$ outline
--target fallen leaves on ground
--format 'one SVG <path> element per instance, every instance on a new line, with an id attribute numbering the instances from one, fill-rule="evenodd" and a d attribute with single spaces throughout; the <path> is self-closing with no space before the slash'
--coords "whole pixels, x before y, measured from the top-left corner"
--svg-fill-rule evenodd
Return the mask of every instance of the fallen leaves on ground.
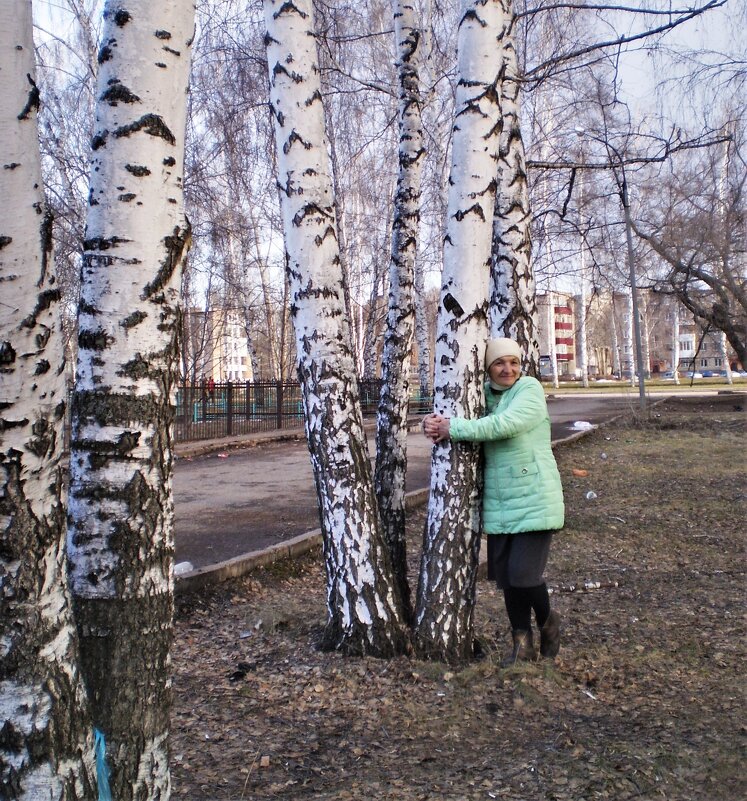
<path id="1" fill-rule="evenodd" d="M 419 801 L 626 799 L 721 800 L 741 797 L 744 748 L 744 532 L 745 510 L 744 415 L 726 395 L 717 400 L 668 401 L 649 415 L 610 424 L 557 451 L 568 506 L 567 528 L 555 538 L 547 578 L 564 624 L 559 658 L 504 670 L 498 664 L 509 639 L 501 595 L 487 582 L 480 581 L 475 625 L 485 656 L 462 669 L 408 659 L 350 659 L 315 649 L 325 619 L 323 570 L 319 552 L 261 570 L 246 578 L 179 599 L 176 627 L 172 759 L 174 798 L 198 799 L 311 799 Z M 415 574 L 425 509 L 410 513 L 410 560 Z M 586 500 L 590 478 L 572 475 L 572 466 L 583 464 L 593 478 L 594 502 Z"/>

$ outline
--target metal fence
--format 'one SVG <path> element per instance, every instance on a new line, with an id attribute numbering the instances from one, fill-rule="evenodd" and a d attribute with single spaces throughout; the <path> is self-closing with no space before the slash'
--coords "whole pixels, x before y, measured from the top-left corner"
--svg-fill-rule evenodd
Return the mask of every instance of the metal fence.
<path id="1" fill-rule="evenodd" d="M 297 382 L 262 381 L 256 382 L 212 384 L 208 382 L 195 386 L 180 386 L 177 392 L 175 428 L 175 442 L 182 442 L 208 439 L 303 426 L 303 410 L 301 388 Z M 381 390 L 381 380 L 360 381 L 359 385 L 363 416 L 375 415 Z M 430 409 L 431 398 L 412 397 L 410 403 L 410 413 L 416 413 Z"/>

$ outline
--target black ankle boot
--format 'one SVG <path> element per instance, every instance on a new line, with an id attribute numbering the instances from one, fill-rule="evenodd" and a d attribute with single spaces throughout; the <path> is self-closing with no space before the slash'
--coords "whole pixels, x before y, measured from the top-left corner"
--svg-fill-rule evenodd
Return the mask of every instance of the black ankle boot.
<path id="1" fill-rule="evenodd" d="M 501 667 L 508 667 L 513 665 L 520 661 L 532 661 L 536 660 L 536 652 L 534 647 L 532 634 L 531 630 L 515 630 L 512 632 L 513 642 L 513 647 L 511 652 L 501 662 Z"/>
<path id="2" fill-rule="evenodd" d="M 557 655 L 560 645 L 560 617 L 558 613 L 552 610 L 540 631 L 540 653 L 542 657 L 549 658 L 553 658 Z"/>

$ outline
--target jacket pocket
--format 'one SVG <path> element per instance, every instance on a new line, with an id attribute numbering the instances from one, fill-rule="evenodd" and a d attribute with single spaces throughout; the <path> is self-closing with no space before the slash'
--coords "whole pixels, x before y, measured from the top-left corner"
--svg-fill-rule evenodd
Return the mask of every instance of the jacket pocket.
<path id="1" fill-rule="evenodd" d="M 527 463 L 510 466 L 510 474 L 512 479 L 520 482 L 523 480 L 532 480 L 539 474 L 539 468 L 536 462 L 530 462 L 532 463 Z"/>

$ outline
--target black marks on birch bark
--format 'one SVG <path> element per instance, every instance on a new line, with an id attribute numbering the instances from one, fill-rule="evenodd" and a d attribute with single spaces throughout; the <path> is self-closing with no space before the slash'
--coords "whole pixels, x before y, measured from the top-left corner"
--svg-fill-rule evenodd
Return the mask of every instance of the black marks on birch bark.
<path id="1" fill-rule="evenodd" d="M 138 96 L 116 79 L 112 79 L 108 88 L 101 96 L 101 100 L 114 107 L 120 103 L 133 104 L 140 102 L 140 97 Z"/>
<path id="2" fill-rule="evenodd" d="M 443 299 L 443 306 L 446 311 L 453 314 L 458 317 L 464 316 L 464 310 L 451 293 L 446 293 Z"/>
<path id="3" fill-rule="evenodd" d="M 459 27 L 469 21 L 473 21 L 480 25 L 483 28 L 487 27 L 487 23 L 483 20 L 480 17 L 475 9 L 470 9 L 465 13 L 460 22 L 458 27 Z"/>
<path id="4" fill-rule="evenodd" d="M 32 436 L 26 443 L 26 449 L 41 459 L 48 454 L 53 454 L 55 449 L 56 441 L 56 431 L 54 426 L 45 419 L 41 418 L 32 424 Z"/>
<path id="5" fill-rule="evenodd" d="M 305 79 L 304 76 L 294 71 L 290 71 L 284 66 L 277 61 L 273 69 L 273 84 L 277 75 L 284 74 L 292 81 L 297 84 L 303 83 Z"/>
<path id="6" fill-rule="evenodd" d="M 93 305 L 85 299 L 81 298 L 79 305 L 79 314 L 86 314 L 91 316 L 95 316 L 100 313 L 98 309 Z"/>
<path id="7" fill-rule="evenodd" d="M 91 141 L 91 147 L 93 151 L 97 150 L 104 146 L 105 146 L 108 136 L 108 131 L 104 131 L 94 135 Z"/>
<path id="8" fill-rule="evenodd" d="M 116 237 L 106 238 L 100 237 L 83 240 L 84 251 L 105 251 L 109 249 L 118 247 L 119 244 L 129 242 L 130 240 L 114 236 Z"/>
<path id="9" fill-rule="evenodd" d="M 94 330 L 80 329 L 78 336 L 78 347 L 84 350 L 103 351 L 115 340 L 102 329 Z"/>
<path id="10" fill-rule="evenodd" d="M 165 157 L 162 162 L 164 166 L 168 166 L 170 167 L 175 166 L 176 162 L 176 160 L 172 157 Z"/>
<path id="11" fill-rule="evenodd" d="M 146 166 L 142 165 L 138 165 L 126 164 L 124 169 L 136 177 L 145 177 L 151 174 L 151 172 Z"/>
<path id="12" fill-rule="evenodd" d="M 313 147 L 312 143 L 305 141 L 294 129 L 288 137 L 286 141 L 283 145 L 283 151 L 286 156 L 289 153 L 294 143 L 298 142 L 303 146 L 305 150 L 309 150 Z"/>
<path id="13" fill-rule="evenodd" d="M 282 15 L 288 13 L 297 13 L 302 19 L 306 19 L 308 15 L 297 7 L 292 0 L 286 0 L 277 12 L 273 16 L 274 19 L 278 19 Z"/>
<path id="14" fill-rule="evenodd" d="M 151 365 L 139 352 L 134 358 L 123 364 L 116 374 L 121 377 L 126 377 L 135 380 L 141 380 L 151 375 Z"/>
<path id="15" fill-rule="evenodd" d="M 113 135 L 118 138 L 128 136 L 141 130 L 149 135 L 163 139 L 172 145 L 176 145 L 176 138 L 165 123 L 160 115 L 152 114 L 147 114 L 139 119 L 127 125 L 120 127 L 113 132 Z"/>
<path id="16" fill-rule="evenodd" d="M 172 38 L 172 34 L 168 31 L 164 30 L 157 30 L 155 33 L 156 38 L 163 40 L 169 40 Z"/>
<path id="17" fill-rule="evenodd" d="M 315 237 L 315 243 L 318 247 L 322 245 L 327 237 L 331 236 L 335 241 L 337 236 L 334 227 L 330 225 L 328 225 L 322 234 Z"/>
<path id="18" fill-rule="evenodd" d="M 130 202 L 138 196 L 134 193 L 125 193 L 118 196 L 118 200 L 122 202 Z"/>
<path id="19" fill-rule="evenodd" d="M 166 248 L 166 258 L 162 261 L 155 279 L 146 285 L 142 294 L 143 299 L 150 299 L 156 293 L 162 290 L 170 281 L 175 271 L 181 262 L 184 254 L 191 244 L 191 229 L 188 223 L 183 231 L 178 226 L 174 228 L 173 234 L 165 237 L 163 241 Z"/>
<path id="20" fill-rule="evenodd" d="M 74 415 L 82 424 L 93 422 L 100 426 L 121 425 L 132 421 L 140 423 L 150 424 L 161 416 L 159 411 L 164 402 L 156 396 L 152 394 L 141 396 L 126 395 L 102 391 L 83 391 L 74 393 L 73 398 L 73 407 Z"/>
<path id="21" fill-rule="evenodd" d="M 473 213 L 484 222 L 486 218 L 481 204 L 476 203 L 466 209 L 455 212 L 454 218 L 459 222 L 465 219 L 468 215 Z"/>
<path id="22" fill-rule="evenodd" d="M 6 365 L 13 364 L 16 359 L 16 352 L 10 341 L 3 341 L 0 345 L 0 365 Z"/>
<path id="23" fill-rule="evenodd" d="M 113 50 L 112 46 L 116 44 L 116 39 L 110 39 L 107 44 L 102 45 L 98 53 L 97 60 L 99 65 L 100 65 L 112 59 L 113 57 Z"/>
<path id="24" fill-rule="evenodd" d="M 128 330 L 140 324 L 143 320 L 147 318 L 147 313 L 140 311 L 135 311 L 119 324 L 127 330 Z"/>
<path id="25" fill-rule="evenodd" d="M 36 326 L 38 316 L 44 311 L 50 308 L 52 304 L 60 300 L 61 294 L 60 289 L 50 289 L 42 292 L 37 296 L 37 303 L 32 313 L 21 322 L 21 327 L 30 329 Z"/>
<path id="26" fill-rule="evenodd" d="M 19 121 L 28 120 L 32 112 L 38 112 L 40 105 L 40 93 L 36 84 L 30 74 L 27 74 L 27 79 L 31 87 L 24 107 L 17 117 Z"/>
<path id="27" fill-rule="evenodd" d="M 11 244 L 13 240 L 12 237 L 5 235 L 0 235 L 0 250 L 1 250 Z"/>
<path id="28" fill-rule="evenodd" d="M 124 9 L 119 9 L 114 16 L 114 20 L 115 24 L 119 27 L 124 27 L 132 18 L 130 13 Z"/>
<path id="29" fill-rule="evenodd" d="M 293 219 L 293 223 L 296 227 L 300 227 L 307 217 L 316 215 L 320 218 L 329 220 L 331 224 L 334 220 L 334 207 L 321 208 L 317 203 L 309 203 L 297 212 Z"/>
<path id="30" fill-rule="evenodd" d="M 49 264 L 53 246 L 53 224 L 54 216 L 50 209 L 44 208 L 43 217 L 40 227 L 41 252 L 41 273 L 36 286 L 41 287 L 47 274 L 47 269 Z M 50 283 L 54 283 L 55 279 L 53 275 L 50 279 Z"/>
<path id="31" fill-rule="evenodd" d="M 113 441 L 105 441 L 85 439 L 76 439 L 73 444 L 76 452 L 79 454 L 86 453 L 91 470 L 98 470 L 106 466 L 112 458 L 120 461 L 131 459 L 131 454 L 139 445 L 141 433 L 136 431 L 124 431 Z M 89 485 L 85 488 L 76 490 L 76 497 L 97 501 L 116 498 L 122 490 L 118 488 L 113 488 L 107 485 L 96 482 Z"/>
<path id="32" fill-rule="evenodd" d="M 41 351 L 45 348 L 50 338 L 52 332 L 50 328 L 44 325 L 41 325 L 41 331 L 35 335 L 35 343 L 38 350 Z"/>

